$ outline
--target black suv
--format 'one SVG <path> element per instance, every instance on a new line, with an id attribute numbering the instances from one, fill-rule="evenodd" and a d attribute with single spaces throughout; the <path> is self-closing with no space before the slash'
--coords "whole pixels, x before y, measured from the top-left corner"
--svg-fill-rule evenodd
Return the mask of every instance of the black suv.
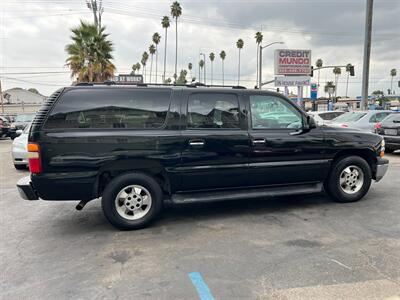
<path id="1" fill-rule="evenodd" d="M 21 179 L 17 185 L 22 197 L 29 200 L 81 200 L 77 207 L 81 209 L 89 200 L 101 197 L 103 211 L 107 219 L 115 226 L 122 229 L 134 229 L 146 226 L 160 213 L 165 199 L 169 199 L 176 203 L 259 197 L 320 192 L 323 188 L 335 201 L 348 202 L 360 200 L 369 190 L 371 179 L 380 180 L 388 169 L 388 162 L 384 157 L 384 141 L 380 136 L 342 128 L 317 127 L 313 119 L 281 94 L 267 91 L 249 90 L 238 87 L 223 88 L 192 86 L 147 86 L 87 85 L 62 88 L 52 95 L 37 114 L 30 129 L 28 147 L 31 176 Z"/>

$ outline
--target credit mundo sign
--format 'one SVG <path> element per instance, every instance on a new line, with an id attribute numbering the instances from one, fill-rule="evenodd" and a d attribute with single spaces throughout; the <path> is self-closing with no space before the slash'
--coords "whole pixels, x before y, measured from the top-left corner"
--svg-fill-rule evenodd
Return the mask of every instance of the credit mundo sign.
<path id="1" fill-rule="evenodd" d="M 311 50 L 299 50 L 283 49 L 275 50 L 275 75 L 309 75 L 311 72 Z"/>

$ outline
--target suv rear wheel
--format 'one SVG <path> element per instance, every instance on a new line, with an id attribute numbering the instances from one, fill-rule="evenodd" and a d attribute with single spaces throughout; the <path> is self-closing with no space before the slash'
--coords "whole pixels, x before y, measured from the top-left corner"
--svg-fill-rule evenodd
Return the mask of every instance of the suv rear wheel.
<path id="1" fill-rule="evenodd" d="M 356 156 L 348 156 L 342 158 L 334 163 L 332 166 L 331 172 L 324 185 L 326 191 L 335 201 L 344 203 L 357 201 L 364 197 L 370 188 L 372 176 L 370 166 L 363 158 Z"/>
<path id="2" fill-rule="evenodd" d="M 103 193 L 102 200 L 102 207 L 105 216 L 112 225 L 120 229 L 129 230 L 142 228 L 146 226 L 157 217 L 161 210 L 162 206 L 162 192 L 158 183 L 151 177 L 147 175 L 138 173 L 132 173 L 119 176 L 113 179 L 106 187 Z"/>

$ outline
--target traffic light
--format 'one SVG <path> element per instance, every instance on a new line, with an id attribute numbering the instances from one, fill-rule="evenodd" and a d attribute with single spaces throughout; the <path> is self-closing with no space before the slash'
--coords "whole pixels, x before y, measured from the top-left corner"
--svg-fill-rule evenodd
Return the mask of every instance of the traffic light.
<path id="1" fill-rule="evenodd" d="M 350 66 L 349 70 L 350 76 L 355 76 L 355 73 L 354 66 Z"/>
<path id="2" fill-rule="evenodd" d="M 280 91 L 279 86 L 276 90 L 279 94 Z"/>
<path id="3" fill-rule="evenodd" d="M 398 81 L 398 86 L 400 89 L 400 81 Z"/>
<path id="4" fill-rule="evenodd" d="M 311 66 L 311 71 L 310 76 L 313 77 L 313 74 L 314 68 L 315 67 Z"/>

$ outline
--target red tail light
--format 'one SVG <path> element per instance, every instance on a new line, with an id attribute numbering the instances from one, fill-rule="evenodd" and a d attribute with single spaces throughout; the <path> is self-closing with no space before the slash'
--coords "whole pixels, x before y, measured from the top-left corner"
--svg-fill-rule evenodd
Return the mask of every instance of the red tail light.
<path id="1" fill-rule="evenodd" d="M 346 128 L 348 128 L 348 125 L 346 124 L 341 124 L 341 127 Z"/>
<path id="2" fill-rule="evenodd" d="M 40 154 L 40 148 L 38 144 L 34 143 L 28 143 L 28 150 L 29 168 L 30 172 L 34 174 L 37 174 L 42 172 L 42 168 Z"/>
<path id="3" fill-rule="evenodd" d="M 375 129 L 381 129 L 382 127 L 381 123 L 377 123 L 374 125 Z"/>

